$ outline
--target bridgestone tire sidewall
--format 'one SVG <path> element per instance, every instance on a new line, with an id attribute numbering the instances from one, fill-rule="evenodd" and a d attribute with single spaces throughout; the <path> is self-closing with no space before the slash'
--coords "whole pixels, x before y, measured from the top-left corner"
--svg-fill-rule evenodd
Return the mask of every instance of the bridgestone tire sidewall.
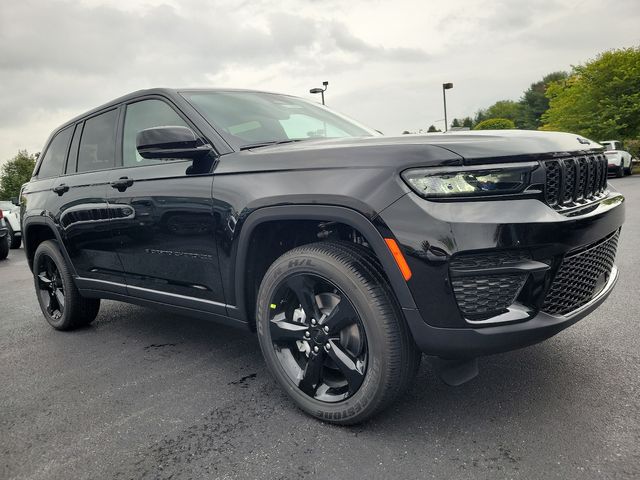
<path id="1" fill-rule="evenodd" d="M 361 278 L 343 265 L 341 261 L 332 259 L 330 255 L 318 252 L 292 256 L 285 256 L 275 262 L 264 277 L 257 300 L 257 329 L 261 348 L 266 360 L 280 385 L 296 402 L 305 411 L 318 418 L 339 423 L 351 423 L 359 417 L 367 416 L 367 412 L 376 408 L 382 396 L 381 385 L 388 367 L 388 353 L 384 347 L 384 334 L 380 317 L 383 313 L 376 306 L 376 300 L 366 293 L 367 285 L 361 281 L 375 283 L 375 280 L 360 272 Z M 270 302 L 278 286 L 288 277 L 298 273 L 310 273 L 320 275 L 334 284 L 349 298 L 358 313 L 363 324 L 367 341 L 368 357 L 364 381 L 357 392 L 346 400 L 334 403 L 323 402 L 310 398 L 296 387 L 283 369 L 275 354 L 268 327 Z"/>

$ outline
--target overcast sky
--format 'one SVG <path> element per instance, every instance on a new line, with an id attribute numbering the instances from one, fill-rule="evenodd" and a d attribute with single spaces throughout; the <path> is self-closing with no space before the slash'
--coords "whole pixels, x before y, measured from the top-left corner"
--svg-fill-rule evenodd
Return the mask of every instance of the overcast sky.
<path id="1" fill-rule="evenodd" d="M 585 62 L 603 50 L 640 44 L 640 0 L 563 0 L 399 0 L 393 1 L 371 0 L 129 0 L 125 1 L 77 0 L 0 0 L 0 162 L 9 159 L 20 149 L 39 151 L 51 130 L 72 117 L 122 94 L 149 87 L 230 87 L 263 89 L 313 98 L 307 91 L 328 79 L 327 105 L 390 135 L 443 124 L 441 83 L 454 82 L 454 89 L 448 91 L 449 118 L 467 116 L 499 99 L 518 99 L 524 89 L 550 71 L 570 69 L 570 65 Z"/>

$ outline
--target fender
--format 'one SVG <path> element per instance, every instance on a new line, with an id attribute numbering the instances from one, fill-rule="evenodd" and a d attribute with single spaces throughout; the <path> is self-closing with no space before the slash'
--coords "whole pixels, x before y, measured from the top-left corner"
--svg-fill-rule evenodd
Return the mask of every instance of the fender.
<path id="1" fill-rule="evenodd" d="M 77 277 L 77 274 L 68 254 L 61 237 L 58 228 L 54 222 L 50 217 L 42 216 L 27 216 L 22 223 L 22 231 L 24 250 L 28 260 L 29 268 L 33 271 L 32 257 L 35 252 L 28 252 L 28 231 L 30 226 L 37 225 L 45 225 L 52 231 L 59 248 L 66 261 L 68 267 L 71 271 L 72 277 Z"/>
<path id="2" fill-rule="evenodd" d="M 284 205 L 278 206 L 264 207 L 254 211 L 243 222 L 237 243 L 235 269 L 235 279 L 234 283 L 236 307 L 227 306 L 229 316 L 247 321 L 245 290 L 246 261 L 248 253 L 249 243 L 253 230 L 262 223 L 277 220 L 323 220 L 334 221 L 345 224 L 357 229 L 366 239 L 380 261 L 401 308 L 415 309 L 416 305 L 408 286 L 399 269 L 380 232 L 369 219 L 357 211 L 343 207 L 324 205 Z"/>

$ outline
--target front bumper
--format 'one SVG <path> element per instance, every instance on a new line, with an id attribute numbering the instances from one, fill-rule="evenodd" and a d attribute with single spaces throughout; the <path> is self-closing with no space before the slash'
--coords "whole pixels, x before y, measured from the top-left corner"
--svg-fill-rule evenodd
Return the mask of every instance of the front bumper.
<path id="1" fill-rule="evenodd" d="M 402 309 L 417 345 L 423 352 L 445 358 L 471 358 L 508 351 L 535 344 L 547 339 L 572 325 L 589 314 L 601 304 L 609 295 L 613 289 L 618 279 L 618 272 L 615 266 L 608 282 L 603 290 L 587 304 L 565 316 L 557 316 L 539 312 L 536 316 L 525 322 L 479 328 L 444 328 L 434 327 L 426 323 L 417 309 Z"/>
<path id="2" fill-rule="evenodd" d="M 605 198 L 579 211 L 561 214 L 538 200 L 516 200 L 449 202 L 429 202 L 413 194 L 407 195 L 382 212 L 380 217 L 401 245 L 413 274 L 408 283 L 417 308 L 402 308 L 417 345 L 427 354 L 451 358 L 472 357 L 512 350 L 539 342 L 554 335 L 581 319 L 603 302 L 612 290 L 617 279 L 617 268 L 613 267 L 601 290 L 585 304 L 563 314 L 550 314 L 542 311 L 543 304 L 562 262 L 568 254 L 606 238 L 619 230 L 624 220 L 624 198 L 616 192 L 610 192 Z M 532 272 L 513 307 L 507 312 L 477 321 L 462 311 L 452 285 L 451 259 L 460 254 L 498 251 L 522 252 L 537 265 L 545 267 Z"/>
<path id="3" fill-rule="evenodd" d="M 614 173 L 618 171 L 620 169 L 622 165 L 622 161 L 619 161 L 621 162 L 615 164 L 611 163 L 608 164 L 608 173 Z"/>

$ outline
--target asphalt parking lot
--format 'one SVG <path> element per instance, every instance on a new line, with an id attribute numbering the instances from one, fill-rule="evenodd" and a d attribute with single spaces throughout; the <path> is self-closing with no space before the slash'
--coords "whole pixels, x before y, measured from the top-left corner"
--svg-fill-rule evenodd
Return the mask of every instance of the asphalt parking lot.
<path id="1" fill-rule="evenodd" d="M 354 428 L 335 427 L 306 417 L 282 394 L 265 368 L 254 334 L 139 307 L 104 301 L 98 318 L 90 327 L 70 333 L 54 332 L 41 317 L 23 250 L 13 250 L 0 267 L 0 479 L 268 478 L 379 478 L 494 479 L 499 478 L 640 479 L 640 245 L 640 176 L 609 180 L 627 199 L 627 219 L 616 260 L 622 273 L 617 288 L 601 308 L 565 332 L 535 347 L 480 359 L 481 376 L 458 388 L 447 387 L 436 377 L 426 357 L 413 388 L 404 400 L 381 416 Z"/>

